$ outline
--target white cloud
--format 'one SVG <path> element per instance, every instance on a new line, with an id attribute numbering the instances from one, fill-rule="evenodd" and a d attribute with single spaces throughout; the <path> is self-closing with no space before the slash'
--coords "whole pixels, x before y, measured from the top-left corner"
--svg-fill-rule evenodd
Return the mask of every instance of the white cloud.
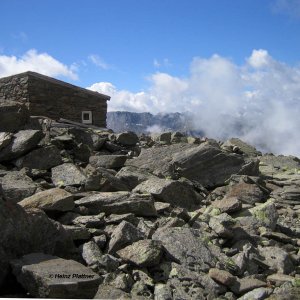
<path id="1" fill-rule="evenodd" d="M 93 55 L 89 55 L 89 57 L 88 57 L 91 62 L 100 68 L 106 70 L 111 68 L 111 66 L 110 66 L 100 57 L 98 55 L 92 54 Z"/>
<path id="2" fill-rule="evenodd" d="M 159 60 L 155 58 L 153 61 L 153 66 L 156 68 L 165 67 L 169 67 L 173 65 L 170 62 L 168 58 L 164 58 L 163 60 L 159 61 Z"/>
<path id="3" fill-rule="evenodd" d="M 248 61 L 249 65 L 253 67 L 258 69 L 268 65 L 271 61 L 271 57 L 269 56 L 268 51 L 261 49 L 257 50 L 253 50 L 252 54 L 248 59 Z"/>
<path id="4" fill-rule="evenodd" d="M 137 93 L 118 89 L 110 83 L 97 83 L 89 88 L 110 95 L 109 110 L 123 110 L 139 112 L 149 111 L 153 113 L 164 112 L 182 112 L 189 111 L 193 113 L 195 126 L 199 129 L 204 130 L 207 136 L 219 139 L 224 139 L 234 136 L 238 136 L 263 150 L 300 156 L 300 66 L 290 66 L 271 57 L 266 50 L 260 49 L 254 51 L 241 67 L 226 58 L 216 55 L 206 59 L 202 58 L 194 58 L 190 66 L 190 75 L 186 78 L 180 78 L 164 73 L 156 73 L 149 77 L 150 86 L 148 90 Z"/>
<path id="5" fill-rule="evenodd" d="M 75 80 L 79 79 L 76 73 L 76 67 L 72 65 L 68 67 L 48 54 L 46 53 L 38 53 L 35 49 L 31 49 L 24 54 L 20 57 L 3 55 L 0 55 L 0 77 L 9 76 L 18 73 L 29 71 L 34 71 L 46 75 L 55 77 L 58 76 L 63 76 Z"/>
<path id="6" fill-rule="evenodd" d="M 298 0 L 275 0 L 273 4 L 272 3 L 272 8 L 275 13 L 285 14 L 294 19 L 296 19 L 300 18 L 300 1 Z"/>

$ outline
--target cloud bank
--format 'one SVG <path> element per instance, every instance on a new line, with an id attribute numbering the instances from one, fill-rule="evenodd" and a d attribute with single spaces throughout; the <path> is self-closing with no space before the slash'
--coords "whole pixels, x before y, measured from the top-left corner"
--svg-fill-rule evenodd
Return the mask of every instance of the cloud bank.
<path id="1" fill-rule="evenodd" d="M 78 79 L 75 66 L 67 66 L 46 53 L 38 53 L 35 49 L 31 49 L 24 54 L 20 57 L 12 56 L 0 55 L 0 77 L 4 77 L 23 72 L 30 71 L 34 71 L 46 75 L 55 77 L 58 76 L 62 76 L 74 80 Z"/>
<path id="2" fill-rule="evenodd" d="M 155 73 L 149 77 L 150 89 L 136 93 L 125 90 L 118 90 L 113 84 L 106 82 L 94 83 L 89 89 L 107 94 L 112 97 L 109 106 L 109 111 L 122 110 L 138 112 L 191 112 L 194 116 L 195 129 L 204 130 L 207 136 L 223 140 L 230 137 L 239 137 L 265 151 L 300 156 L 300 66 L 290 66 L 271 57 L 266 50 L 260 49 L 252 52 L 243 65 L 237 65 L 229 59 L 215 54 L 209 58 L 194 58 L 190 65 L 189 75 L 185 78 L 176 77 L 166 73 Z"/>
<path id="3" fill-rule="evenodd" d="M 295 19 L 299 19 L 300 17 L 300 1 L 298 0 L 275 0 L 273 4 L 272 3 L 272 8 L 275 13 L 284 14 L 282 15 L 287 15 L 292 18 Z"/>

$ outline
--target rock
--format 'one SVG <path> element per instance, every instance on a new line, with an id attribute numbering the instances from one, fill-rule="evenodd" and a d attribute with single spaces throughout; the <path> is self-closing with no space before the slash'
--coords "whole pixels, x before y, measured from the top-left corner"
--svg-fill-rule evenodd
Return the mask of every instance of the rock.
<path id="1" fill-rule="evenodd" d="M 31 150 L 36 147 L 40 140 L 42 139 L 43 135 L 42 131 L 38 130 L 20 130 L 20 131 L 15 134 L 14 134 L 13 138 L 10 143 L 5 148 L 1 149 L 0 156 L 0 162 L 2 161 L 6 161 L 14 159 L 19 157 L 25 154 Z"/>
<path id="2" fill-rule="evenodd" d="M 129 187 L 130 190 L 134 189 L 137 185 L 155 176 L 153 176 L 153 175 L 142 169 L 141 169 L 134 167 L 129 166 L 125 166 L 116 174 L 116 178 L 120 179 L 125 185 Z"/>
<path id="3" fill-rule="evenodd" d="M 253 278 L 249 277 L 245 277 L 240 279 L 238 278 L 230 287 L 230 288 L 235 294 L 240 295 L 258 288 L 267 286 L 267 284 L 265 282 L 258 279 Z"/>
<path id="4" fill-rule="evenodd" d="M 105 284 L 101 284 L 99 287 L 94 299 L 114 299 L 119 300 L 117 299 L 123 300 L 128 299 L 132 299 L 132 298 L 129 293 L 126 293 L 126 292 L 111 285 Z"/>
<path id="5" fill-rule="evenodd" d="M 221 200 L 218 200 L 213 202 L 212 206 L 219 209 L 222 213 L 223 212 L 229 213 L 238 211 L 242 209 L 242 203 L 235 197 L 225 197 Z"/>
<path id="6" fill-rule="evenodd" d="M 127 191 L 131 190 L 127 185 L 127 184 L 122 181 L 117 177 L 107 170 L 103 168 L 99 168 L 95 169 L 94 170 L 98 173 L 100 178 L 99 178 L 98 182 L 99 186 L 97 189 L 94 188 L 90 190 L 98 190 L 102 192 L 108 192 L 123 191 Z M 89 165 L 87 165 L 92 168 L 94 168 Z M 87 170 L 88 167 L 85 169 Z"/>
<path id="7" fill-rule="evenodd" d="M 99 265 L 103 268 L 108 272 L 112 272 L 116 271 L 119 266 L 119 260 L 115 257 L 109 254 L 104 254 L 99 260 Z"/>
<path id="8" fill-rule="evenodd" d="M 138 216 L 157 216 L 156 210 L 154 205 L 154 201 L 151 195 L 144 194 L 132 194 L 128 192 L 103 192 L 88 196 L 83 198 L 75 201 L 75 205 L 81 205 L 88 208 L 89 212 L 92 214 L 96 214 L 100 212 L 104 212 L 107 214 L 117 214 L 132 213 Z"/>
<path id="9" fill-rule="evenodd" d="M 241 182 L 230 187 L 230 189 L 226 195 L 226 197 L 236 197 L 236 198 L 244 203 L 252 204 L 253 205 L 258 202 L 261 202 L 264 198 L 264 194 L 262 190 L 255 184 L 250 184 L 242 182 Z"/>
<path id="10" fill-rule="evenodd" d="M 199 204 L 203 198 L 198 194 L 194 191 L 193 187 L 188 184 L 184 182 L 174 180 L 166 179 L 154 178 L 154 177 L 143 182 L 134 188 L 133 192 L 140 193 L 149 193 L 153 195 L 155 199 L 172 204 L 172 205 L 182 207 L 189 209 L 194 207 Z"/>
<path id="11" fill-rule="evenodd" d="M 231 218 L 228 214 L 224 213 L 222 213 L 222 214 L 214 216 L 211 216 L 209 222 L 209 227 L 215 231 L 218 236 L 225 238 L 231 238 L 233 235 L 231 228 L 235 223 L 234 219 Z"/>
<path id="12" fill-rule="evenodd" d="M 11 140 L 13 136 L 13 134 L 8 132 L 0 132 L 0 150 L 4 148 L 9 145 Z"/>
<path id="13" fill-rule="evenodd" d="M 290 274 L 294 269 L 293 263 L 289 257 L 288 253 L 282 249 L 278 247 L 263 247 L 259 249 L 260 254 L 265 258 L 267 264 L 273 269 L 274 269 L 280 273 L 286 274 Z"/>
<path id="14" fill-rule="evenodd" d="M 118 224 L 120 223 L 124 220 L 133 224 L 133 225 L 137 225 L 139 223 L 139 219 L 133 214 L 131 213 L 127 213 L 129 214 L 120 214 L 122 215 L 116 214 L 112 214 L 105 218 L 105 222 L 107 225 L 112 224 Z"/>
<path id="15" fill-rule="evenodd" d="M 216 146 L 213 146 L 206 143 L 198 145 L 182 144 L 174 144 L 167 147 L 161 147 L 146 149 L 142 149 L 140 156 L 126 162 L 126 166 L 132 166 L 141 168 L 160 177 L 164 176 L 165 177 L 169 176 L 173 179 L 184 177 L 190 180 L 194 180 L 206 187 L 214 187 L 218 185 L 224 185 L 225 181 L 233 174 L 258 175 L 258 161 L 247 160 L 239 155 L 225 152 Z"/>
<path id="16" fill-rule="evenodd" d="M 1 270 L 0 279 L 0 287 L 8 269 L 8 262 L 12 259 L 28 253 L 40 251 L 50 254 L 69 256 L 73 254 L 74 248 L 72 241 L 60 224 L 49 219 L 43 211 L 39 210 L 30 210 L 26 211 L 20 206 L 9 201 L 0 200 L 0 226 L 1 230 L 0 241 L 0 266 Z"/>
<path id="17" fill-rule="evenodd" d="M 266 288 L 260 287 L 262 288 L 257 288 L 247 293 L 241 297 L 240 297 L 236 300 L 261 300 L 265 299 L 272 294 L 273 290 L 270 288 Z"/>
<path id="18" fill-rule="evenodd" d="M 171 300 L 173 299 L 172 295 L 172 291 L 171 290 L 166 284 L 159 283 L 155 285 L 154 293 L 155 299 L 160 300 Z"/>
<path id="19" fill-rule="evenodd" d="M 222 284 L 226 286 L 230 286 L 231 285 L 235 282 L 236 278 L 235 276 L 224 270 L 222 270 L 215 268 L 211 268 L 209 271 L 208 275 L 217 282 Z"/>
<path id="20" fill-rule="evenodd" d="M 127 146 L 133 146 L 137 144 L 139 140 L 138 136 L 133 132 L 129 131 L 127 132 L 120 133 L 116 135 L 116 142 L 122 145 Z"/>
<path id="21" fill-rule="evenodd" d="M 52 173 L 52 180 L 54 184 L 56 187 L 69 186 L 77 186 L 84 185 L 85 181 L 86 181 L 86 177 L 82 170 L 78 167 L 75 165 L 71 163 L 65 163 L 63 164 L 55 167 L 51 169 Z"/>
<path id="22" fill-rule="evenodd" d="M 299 287 L 293 287 L 291 283 L 287 282 L 286 282 L 279 287 L 274 289 L 273 294 L 267 299 L 272 300 L 290 300 L 299 299 L 300 289 Z"/>
<path id="23" fill-rule="evenodd" d="M 171 134 L 173 133 L 169 132 L 162 132 L 164 133 L 152 134 L 151 136 L 153 140 L 162 144 L 170 144 L 171 142 Z"/>
<path id="24" fill-rule="evenodd" d="M 128 157 L 124 155 L 98 155 L 96 156 L 92 156 L 89 158 L 89 162 L 93 167 L 98 168 L 115 169 L 122 168 L 124 165 Z"/>
<path id="25" fill-rule="evenodd" d="M 57 188 L 53 188 L 45 191 L 40 192 L 35 194 L 30 197 L 24 199 L 17 204 L 25 208 L 39 208 L 46 211 L 68 211 L 74 209 L 74 202 L 73 195 L 62 189 Z"/>
<path id="26" fill-rule="evenodd" d="M 32 196 L 36 191 L 38 187 L 38 185 L 32 181 L 33 180 L 24 173 L 26 172 L 20 171 L 21 172 L 15 171 L 11 171 L 13 172 L 10 172 L 2 178 L 0 178 L 0 190 L 2 193 L 4 199 L 8 201 L 11 201 L 16 203 L 24 199 L 25 198 Z"/>
<path id="27" fill-rule="evenodd" d="M 6 100 L 0 102 L 0 109 L 1 131 L 14 132 L 19 131 L 17 130 L 23 129 L 24 126 L 29 119 L 29 114 L 28 110 L 25 105 L 12 101 Z"/>
<path id="28" fill-rule="evenodd" d="M 274 198 L 275 198 L 277 203 L 280 203 L 286 205 L 286 204 L 291 205 L 296 205 L 300 204 L 300 189 L 299 185 L 292 185 L 290 186 L 285 186 L 281 189 L 278 189 L 274 191 L 269 195 Z"/>
<path id="29" fill-rule="evenodd" d="M 289 282 L 293 283 L 295 281 L 295 277 L 288 275 L 287 275 L 280 273 L 274 273 L 276 274 L 272 274 L 267 277 L 267 281 L 268 281 L 272 283 L 276 283 L 274 284 L 280 285 L 285 282 Z"/>
<path id="30" fill-rule="evenodd" d="M 256 150 L 256 148 L 244 142 L 238 138 L 232 138 L 228 140 L 222 145 L 222 148 L 227 149 L 229 148 L 234 149 L 234 147 L 237 147 L 241 152 L 242 153 L 248 156 L 253 157 L 261 156 L 262 154 L 261 152 Z"/>
<path id="31" fill-rule="evenodd" d="M 249 209 L 249 212 L 258 220 L 261 225 L 271 229 L 271 231 L 275 229 L 278 218 L 278 214 L 273 200 L 271 199 L 264 203 L 257 206 L 253 208 Z"/>
<path id="32" fill-rule="evenodd" d="M 137 266 L 142 267 L 154 266 L 159 264 L 160 260 L 162 256 L 162 246 L 161 242 L 157 241 L 149 240 L 140 240 L 118 251 L 117 250 L 117 255 L 124 260 L 129 262 Z"/>
<path id="33" fill-rule="evenodd" d="M 26 168 L 34 169 L 47 170 L 57 166 L 61 164 L 62 160 L 59 149 L 56 146 L 52 145 L 41 148 L 36 149 L 32 151 L 23 157 L 19 158 L 15 163 L 15 165 L 19 168 L 28 167 Z"/>
<path id="34" fill-rule="evenodd" d="M 152 239 L 157 240 L 162 242 L 164 247 L 173 260 L 180 263 L 190 269 L 195 269 L 204 271 L 210 268 L 215 266 L 216 258 L 214 257 L 204 241 L 202 239 L 202 235 L 200 231 L 194 229 L 179 227 L 175 227 L 171 228 L 160 228 L 153 234 Z"/>
<path id="35" fill-rule="evenodd" d="M 17 279 L 32 296 L 40 298 L 92 298 L 96 292 L 100 282 L 100 277 L 90 269 L 75 261 L 71 260 L 67 260 L 54 256 L 48 255 L 41 253 L 33 253 L 24 256 L 20 259 L 11 261 L 13 272 L 17 278 Z"/>
<path id="36" fill-rule="evenodd" d="M 98 228 L 104 225 L 104 214 L 102 213 L 103 214 L 95 215 L 79 216 L 73 219 L 72 223 L 76 225 L 85 226 L 83 227 L 90 228 Z"/>
<path id="37" fill-rule="evenodd" d="M 183 133 L 179 132 L 173 132 L 171 135 L 171 143 L 187 143 L 187 138 Z"/>
<path id="38" fill-rule="evenodd" d="M 103 254 L 102 253 L 100 249 L 96 243 L 92 241 L 90 241 L 80 246 L 80 250 L 82 257 L 88 266 L 97 266 Z"/>
<path id="39" fill-rule="evenodd" d="M 132 243 L 142 239 L 144 238 L 144 235 L 134 226 L 130 223 L 125 221 L 122 221 L 115 229 L 113 232 L 109 243 L 108 252 L 112 254 L 121 249 Z"/>
<path id="40" fill-rule="evenodd" d="M 105 247 L 107 242 L 107 238 L 105 234 L 102 234 L 98 236 L 94 236 L 92 240 L 96 243 L 101 250 L 103 250 Z"/>
<path id="41" fill-rule="evenodd" d="M 68 235 L 73 239 L 71 240 L 89 240 L 91 237 L 91 235 L 87 228 L 80 226 L 67 225 L 63 225 L 64 230 L 66 231 Z"/>

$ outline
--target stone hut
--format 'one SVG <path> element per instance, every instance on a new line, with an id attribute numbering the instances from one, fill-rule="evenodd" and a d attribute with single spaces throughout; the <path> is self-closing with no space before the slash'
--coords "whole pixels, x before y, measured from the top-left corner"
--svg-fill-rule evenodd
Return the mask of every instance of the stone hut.
<path id="1" fill-rule="evenodd" d="M 109 96 L 73 85 L 35 72 L 29 71 L 0 79 L 0 104 L 6 101 L 15 101 L 25 104 L 29 110 L 31 116 L 44 116 L 56 120 L 61 118 L 73 121 L 100 127 L 106 127 L 107 103 L 110 98 Z"/>

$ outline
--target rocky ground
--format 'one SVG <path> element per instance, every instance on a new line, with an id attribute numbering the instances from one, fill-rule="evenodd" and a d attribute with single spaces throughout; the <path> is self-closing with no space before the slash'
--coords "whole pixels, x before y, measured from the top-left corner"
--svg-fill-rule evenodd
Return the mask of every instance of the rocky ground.
<path id="1" fill-rule="evenodd" d="M 202 140 L 177 133 L 165 133 L 154 136 L 138 136 L 131 132 L 116 134 L 110 131 L 63 124 L 45 118 L 29 117 L 25 109 L 10 103 L 0 107 L 0 274 L 0 297 L 127 299 L 252 299 L 300 299 L 300 229 L 299 224 L 300 202 L 300 161 L 297 157 L 263 154 L 238 139 L 232 139 L 224 143 L 209 139 Z"/>

